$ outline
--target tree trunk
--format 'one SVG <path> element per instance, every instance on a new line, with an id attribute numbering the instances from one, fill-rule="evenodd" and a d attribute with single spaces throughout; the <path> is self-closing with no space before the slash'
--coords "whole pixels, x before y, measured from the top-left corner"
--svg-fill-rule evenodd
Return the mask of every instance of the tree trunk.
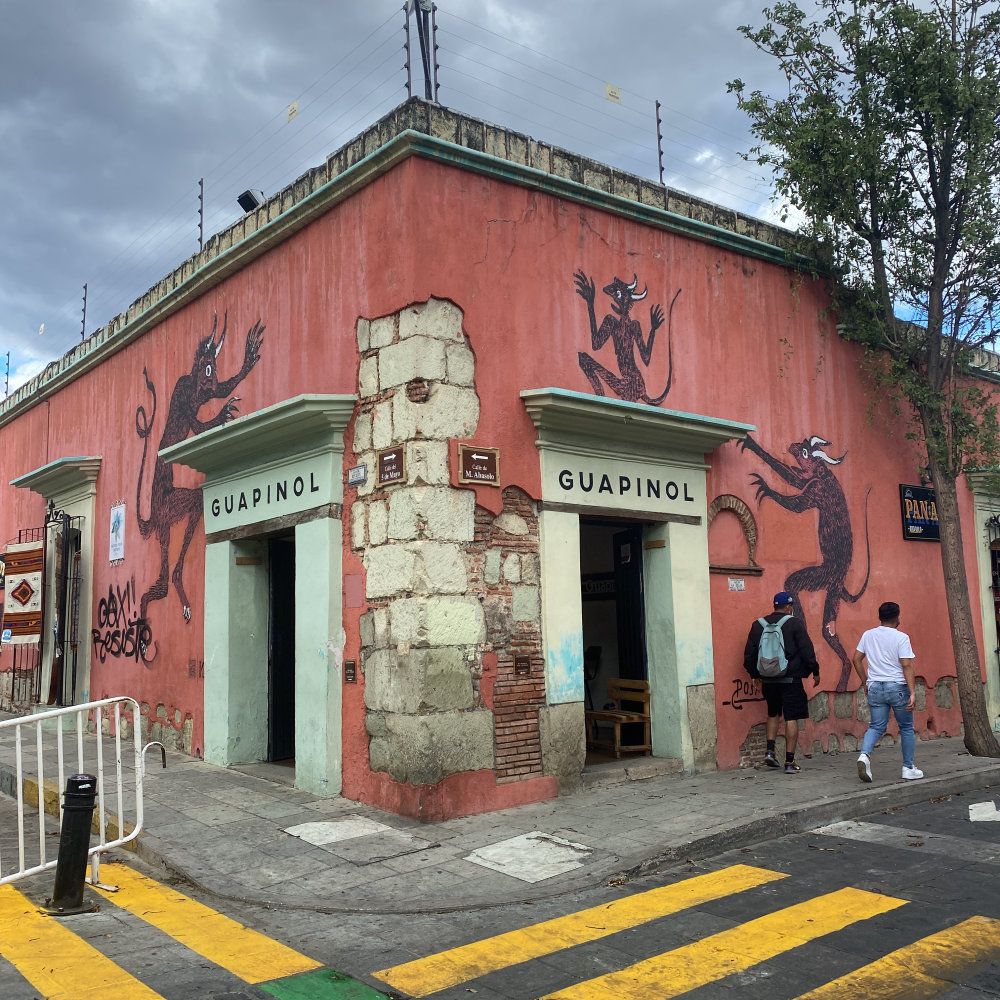
<path id="1" fill-rule="evenodd" d="M 940 528 L 940 547 L 948 614 L 950 621 L 960 706 L 963 718 L 965 746 L 973 756 L 1000 757 L 1000 746 L 992 730 L 987 712 L 981 662 L 975 632 L 967 578 L 955 479 L 937 467 L 932 451 L 929 457 Z"/>

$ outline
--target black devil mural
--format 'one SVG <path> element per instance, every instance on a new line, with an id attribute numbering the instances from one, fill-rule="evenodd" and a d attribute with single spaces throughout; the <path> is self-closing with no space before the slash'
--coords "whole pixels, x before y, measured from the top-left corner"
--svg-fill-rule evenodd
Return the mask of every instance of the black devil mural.
<path id="1" fill-rule="evenodd" d="M 580 352 L 578 358 L 580 366 L 597 395 L 605 396 L 604 383 L 623 400 L 659 406 L 670 390 L 672 378 L 672 353 L 671 334 L 673 306 L 680 293 L 680 288 L 671 302 L 668 330 L 668 358 L 666 386 L 662 394 L 652 399 L 648 394 L 645 381 L 634 356 L 636 347 L 644 367 L 648 369 L 652 357 L 655 333 L 664 322 L 662 307 L 658 304 L 651 307 L 649 336 L 645 340 L 639 321 L 630 317 L 631 305 L 646 298 L 648 289 L 636 295 L 637 276 L 630 285 L 616 277 L 602 291 L 611 298 L 612 314 L 606 314 L 598 328 L 595 310 L 596 284 L 580 269 L 573 275 L 577 292 L 587 304 L 590 324 L 592 351 L 600 350 L 608 340 L 612 341 L 618 367 L 617 375 L 598 363 L 588 353 Z"/>
<path id="2" fill-rule="evenodd" d="M 821 563 L 795 571 L 786 578 L 783 589 L 791 593 L 795 599 L 794 613 L 804 619 L 799 597 L 801 592 L 825 592 L 822 633 L 824 640 L 837 655 L 843 670 L 835 690 L 845 692 L 853 667 L 836 632 L 836 621 L 841 601 L 856 603 L 865 592 L 870 576 L 870 546 L 867 527 L 867 493 L 866 498 L 866 541 L 868 565 L 864 582 L 859 592 L 854 595 L 846 589 L 845 581 L 852 562 L 854 541 L 849 512 L 842 487 L 832 471 L 847 455 L 834 459 L 824 451 L 831 443 L 815 435 L 789 445 L 788 452 L 797 460 L 794 467 L 769 454 L 749 434 L 742 443 L 742 449 L 752 451 L 797 492 L 790 494 L 780 493 L 768 486 L 761 474 L 753 473 L 750 478 L 755 485 L 758 504 L 768 498 L 790 512 L 799 513 L 815 509 L 818 513 L 818 535 Z"/>
<path id="3" fill-rule="evenodd" d="M 157 455 L 153 472 L 148 519 L 141 516 L 142 491 L 149 439 L 156 413 L 156 391 L 144 367 L 143 374 L 147 388 L 152 396 L 152 412 L 148 417 L 142 404 L 137 408 L 135 421 L 137 433 L 144 443 L 137 487 L 137 521 L 143 538 L 156 537 L 160 552 L 160 570 L 156 580 L 140 598 L 139 619 L 145 621 L 149 604 L 168 595 L 168 574 L 180 599 L 184 618 L 190 622 L 191 610 L 183 583 L 184 562 L 187 550 L 203 511 L 201 489 L 175 487 L 172 468 Z M 210 335 L 198 344 L 190 372 L 178 378 L 171 395 L 164 429 L 157 451 L 227 422 L 237 414 L 239 397 L 229 395 L 258 363 L 265 327 L 259 320 L 249 331 L 246 338 L 243 365 L 234 376 L 220 383 L 216 365 L 225 340 L 228 316 L 226 313 L 223 330 L 216 343 L 217 314 Z M 181 522 L 185 523 L 183 542 L 172 573 L 169 572 L 169 544 L 172 527 Z M 205 422 L 199 418 L 199 412 L 210 400 L 230 397 L 216 414 Z"/>

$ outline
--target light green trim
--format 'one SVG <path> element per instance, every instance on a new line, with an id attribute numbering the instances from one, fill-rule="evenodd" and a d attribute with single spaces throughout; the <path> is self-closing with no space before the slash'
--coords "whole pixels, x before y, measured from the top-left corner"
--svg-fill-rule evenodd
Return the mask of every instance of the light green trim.
<path id="1" fill-rule="evenodd" d="M 526 186 L 560 198 L 573 201 L 749 256 L 799 270 L 811 270 L 817 266 L 812 259 L 747 236 L 654 206 L 616 195 L 546 171 L 500 158 L 421 133 L 405 131 L 395 141 L 408 140 L 411 153 L 466 169 L 520 186 Z"/>
<path id="2" fill-rule="evenodd" d="M 331 450 L 343 454 L 343 433 L 353 413 L 357 396 L 304 394 L 247 415 L 194 436 L 160 451 L 159 456 L 167 463 L 180 463 L 203 473 L 210 478 L 223 478 L 255 468 L 286 464 L 293 458 L 320 450 Z"/>
<path id="3" fill-rule="evenodd" d="M 567 581 L 580 580 L 580 539 L 579 516 L 574 513 L 544 511 L 539 515 L 540 565 L 540 591 L 546 699 L 549 705 L 584 701 L 582 598 L 580 586 L 568 586 Z"/>
<path id="4" fill-rule="evenodd" d="M 295 527 L 295 786 L 320 796 L 337 796 L 342 791 L 342 673 L 343 651 L 346 639 L 342 617 L 343 573 L 342 569 L 343 525 L 340 519 L 322 518 Z"/>
<path id="5" fill-rule="evenodd" d="M 223 766 L 260 762 L 267 757 L 268 697 L 268 555 L 266 543 L 253 539 L 209 544 L 205 550 L 204 652 L 205 656 L 204 705 L 204 760 Z"/>
<path id="6" fill-rule="evenodd" d="M 750 425 L 553 388 L 523 389 L 520 394 L 528 413 L 538 430 L 538 447 L 612 456 L 644 458 L 704 465 L 704 456 L 726 441 L 744 439 L 755 427 Z"/>
<path id="7" fill-rule="evenodd" d="M 985 470 L 966 474 L 973 493 L 973 536 L 976 540 L 976 551 L 983 644 L 981 651 L 985 674 L 985 694 L 988 716 L 1000 720 L 1000 680 L 998 650 L 995 642 L 997 626 L 993 596 L 992 564 L 990 546 L 990 535 L 987 523 L 989 518 L 1000 515 L 1000 495 L 990 488 L 996 477 L 996 471 Z"/>
<path id="8" fill-rule="evenodd" d="M 69 457 L 54 461 L 10 481 L 10 485 L 19 488 L 26 488 L 46 499 L 57 499 L 57 506 L 63 506 L 68 499 L 93 494 L 101 463 L 101 456 Z"/>

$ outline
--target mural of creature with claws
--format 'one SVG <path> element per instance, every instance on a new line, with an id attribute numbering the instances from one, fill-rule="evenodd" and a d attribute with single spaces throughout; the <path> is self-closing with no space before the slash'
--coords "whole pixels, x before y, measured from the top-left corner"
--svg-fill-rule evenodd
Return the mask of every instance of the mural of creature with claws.
<path id="1" fill-rule="evenodd" d="M 143 484 L 149 441 L 156 413 L 156 391 L 144 367 L 143 374 L 147 388 L 152 396 L 152 411 L 148 417 L 142 404 L 137 408 L 135 422 L 137 434 L 143 441 L 143 453 L 138 480 L 136 505 L 138 525 L 143 539 L 155 534 L 160 551 L 160 566 L 158 578 L 140 598 L 139 619 L 145 622 L 149 604 L 165 597 L 168 592 L 168 574 L 180 598 L 184 619 L 191 621 L 191 609 L 183 584 L 184 562 L 187 550 L 203 512 L 201 489 L 174 486 L 173 469 L 157 455 L 152 478 L 148 519 L 141 516 Z M 198 344 L 190 372 L 179 378 L 172 392 L 164 427 L 157 451 L 227 422 L 238 413 L 239 396 L 229 396 L 258 363 L 265 326 L 258 321 L 247 333 L 242 367 L 234 376 L 220 383 L 216 365 L 225 340 L 228 317 L 226 313 L 222 333 L 216 342 L 217 314 L 214 319 L 211 334 Z M 169 549 L 171 529 L 180 522 L 185 522 L 183 541 L 171 575 L 169 568 Z M 229 398 L 214 416 L 204 421 L 199 418 L 199 412 L 210 400 Z"/>
<path id="2" fill-rule="evenodd" d="M 795 466 L 787 464 L 766 451 L 748 434 L 741 447 L 754 453 L 797 492 L 790 494 L 781 493 L 771 488 L 760 474 L 752 473 L 751 480 L 755 484 L 758 504 L 767 498 L 793 514 L 815 509 L 818 513 L 818 536 L 821 564 L 796 570 L 787 577 L 782 588 L 794 596 L 794 613 L 804 619 L 800 601 L 800 592 L 825 592 L 822 633 L 825 642 L 838 656 L 842 668 L 836 691 L 846 692 L 852 666 L 835 629 L 841 601 L 856 603 L 864 593 L 869 581 L 871 567 L 867 520 L 868 489 L 866 496 L 866 543 L 868 555 L 868 567 L 863 585 L 856 595 L 846 589 L 845 581 L 852 562 L 854 542 L 849 513 L 843 489 L 832 471 L 847 455 L 832 459 L 825 450 L 831 443 L 815 435 L 789 445 L 788 451 L 795 459 Z"/>
<path id="3" fill-rule="evenodd" d="M 650 329 L 648 339 L 644 339 L 640 323 L 629 315 L 632 305 L 646 297 L 648 289 L 636 295 L 637 276 L 630 285 L 616 277 L 602 291 L 610 297 L 612 313 L 605 316 L 598 327 L 595 309 L 596 284 L 581 269 L 573 275 L 577 292 L 587 304 L 591 335 L 591 346 L 594 351 L 600 350 L 608 340 L 612 341 L 618 367 L 617 375 L 597 362 L 587 353 L 579 352 L 578 359 L 580 366 L 597 395 L 605 396 L 604 384 L 623 400 L 658 405 L 665 399 L 671 387 L 672 371 L 671 329 L 673 308 L 680 291 L 675 294 L 670 306 L 670 324 L 668 328 L 668 369 L 665 390 L 653 399 L 648 394 L 644 377 L 636 362 L 635 353 L 636 347 L 644 367 L 648 368 L 651 361 L 655 334 L 664 321 L 662 308 L 657 304 L 650 308 Z"/>

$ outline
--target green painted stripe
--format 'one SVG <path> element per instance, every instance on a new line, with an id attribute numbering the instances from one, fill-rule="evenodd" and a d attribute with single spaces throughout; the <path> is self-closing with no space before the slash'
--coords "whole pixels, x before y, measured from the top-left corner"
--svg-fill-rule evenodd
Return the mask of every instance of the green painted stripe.
<path id="1" fill-rule="evenodd" d="M 280 1000 L 386 1000 L 387 995 L 332 969 L 321 969 L 266 983 L 259 983 L 258 987 Z"/>

